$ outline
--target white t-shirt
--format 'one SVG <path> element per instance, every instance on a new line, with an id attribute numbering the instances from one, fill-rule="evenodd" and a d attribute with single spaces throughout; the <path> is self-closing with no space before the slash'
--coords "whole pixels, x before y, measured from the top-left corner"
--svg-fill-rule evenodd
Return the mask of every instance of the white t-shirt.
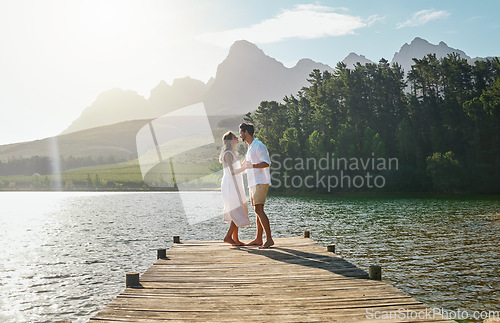
<path id="1" fill-rule="evenodd" d="M 255 138 L 252 142 L 248 149 L 245 159 L 247 161 L 249 161 L 253 164 L 259 164 L 257 163 L 265 162 L 271 165 L 271 161 L 269 155 L 269 153 L 265 145 L 257 139 Z M 258 184 L 271 184 L 270 167 L 266 167 L 264 168 L 253 168 L 245 170 L 247 173 L 248 187 L 254 186 Z"/>

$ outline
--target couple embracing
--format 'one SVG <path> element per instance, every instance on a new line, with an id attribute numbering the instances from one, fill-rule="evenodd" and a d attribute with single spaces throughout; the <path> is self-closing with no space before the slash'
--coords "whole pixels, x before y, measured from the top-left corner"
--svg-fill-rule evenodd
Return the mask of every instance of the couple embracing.
<path id="1" fill-rule="evenodd" d="M 264 206 L 268 188 L 271 183 L 270 168 L 271 163 L 268 151 L 265 145 L 254 137 L 254 126 L 250 123 L 242 123 L 239 127 L 240 138 L 248 144 L 248 149 L 245 159 L 243 163 L 237 158 L 236 147 L 239 141 L 237 136 L 232 132 L 227 132 L 223 137 L 223 146 L 221 150 L 220 161 L 223 165 L 223 175 L 221 184 L 221 188 L 224 204 L 224 222 L 230 223 L 228 231 L 223 241 L 235 246 L 256 245 L 262 249 L 271 247 L 274 243 L 272 238 L 269 220 L 264 211 Z M 250 225 L 251 223 L 248 216 L 248 208 L 243 181 L 243 172 L 247 172 L 247 178 L 252 205 L 256 214 L 257 220 L 257 234 L 255 239 L 249 243 L 245 244 L 238 239 L 238 228 Z M 264 231 L 266 235 L 266 242 L 263 241 L 263 235 Z"/>

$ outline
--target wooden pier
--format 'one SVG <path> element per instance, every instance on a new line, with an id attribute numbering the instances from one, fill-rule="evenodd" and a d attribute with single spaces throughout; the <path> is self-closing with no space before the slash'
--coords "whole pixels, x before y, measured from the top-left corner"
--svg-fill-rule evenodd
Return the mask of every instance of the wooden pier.
<path id="1" fill-rule="evenodd" d="M 96 315 L 90 321 L 127 322 L 181 321 L 190 322 L 316 322 L 349 321 L 448 322 L 441 318 L 426 316 L 426 312 L 432 312 L 426 305 L 406 295 L 399 290 L 381 281 L 370 279 L 367 273 L 308 238 L 276 238 L 274 247 L 261 250 L 255 247 L 234 247 L 219 241 L 182 241 L 173 245 L 168 251 L 166 259 L 160 259 L 140 277 L 140 285 L 128 288 Z"/>

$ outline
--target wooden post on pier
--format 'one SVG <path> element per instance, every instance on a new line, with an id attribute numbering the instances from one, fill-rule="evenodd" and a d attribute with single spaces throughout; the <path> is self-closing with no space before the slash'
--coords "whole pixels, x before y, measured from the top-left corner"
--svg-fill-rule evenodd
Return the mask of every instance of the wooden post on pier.
<path id="1" fill-rule="evenodd" d="M 371 265 L 369 268 L 369 278 L 375 280 L 381 280 L 381 267 L 377 265 Z"/>
<path id="2" fill-rule="evenodd" d="M 335 253 L 335 245 L 328 245 L 327 247 L 327 251 L 330 252 Z"/>
<path id="3" fill-rule="evenodd" d="M 304 230 L 304 238 L 310 238 L 310 232 L 306 230 L 305 232 Z"/>
<path id="4" fill-rule="evenodd" d="M 157 259 L 164 259 L 168 258 L 166 256 L 166 248 L 160 248 L 158 249 L 157 250 Z"/>
<path id="5" fill-rule="evenodd" d="M 135 287 L 140 286 L 139 275 L 139 273 L 137 272 L 126 273 L 126 287 Z"/>
<path id="6" fill-rule="evenodd" d="M 173 236 L 173 242 L 176 243 L 180 243 L 180 236 Z"/>

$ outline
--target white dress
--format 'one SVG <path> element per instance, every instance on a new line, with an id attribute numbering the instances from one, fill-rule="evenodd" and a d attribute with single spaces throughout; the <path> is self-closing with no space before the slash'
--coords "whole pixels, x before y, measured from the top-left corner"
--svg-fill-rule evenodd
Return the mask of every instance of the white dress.
<path id="1" fill-rule="evenodd" d="M 232 175 L 229 167 L 223 158 L 228 154 L 232 155 L 233 162 L 232 166 L 233 170 L 241 168 L 241 164 L 232 151 L 228 150 L 221 153 L 221 159 L 223 166 L 223 175 L 221 183 L 221 189 L 224 205 L 224 212 L 223 221 L 226 223 L 233 221 L 237 227 L 249 226 L 251 223 L 248 216 L 248 206 L 244 188 L 243 176 L 242 173 Z"/>

